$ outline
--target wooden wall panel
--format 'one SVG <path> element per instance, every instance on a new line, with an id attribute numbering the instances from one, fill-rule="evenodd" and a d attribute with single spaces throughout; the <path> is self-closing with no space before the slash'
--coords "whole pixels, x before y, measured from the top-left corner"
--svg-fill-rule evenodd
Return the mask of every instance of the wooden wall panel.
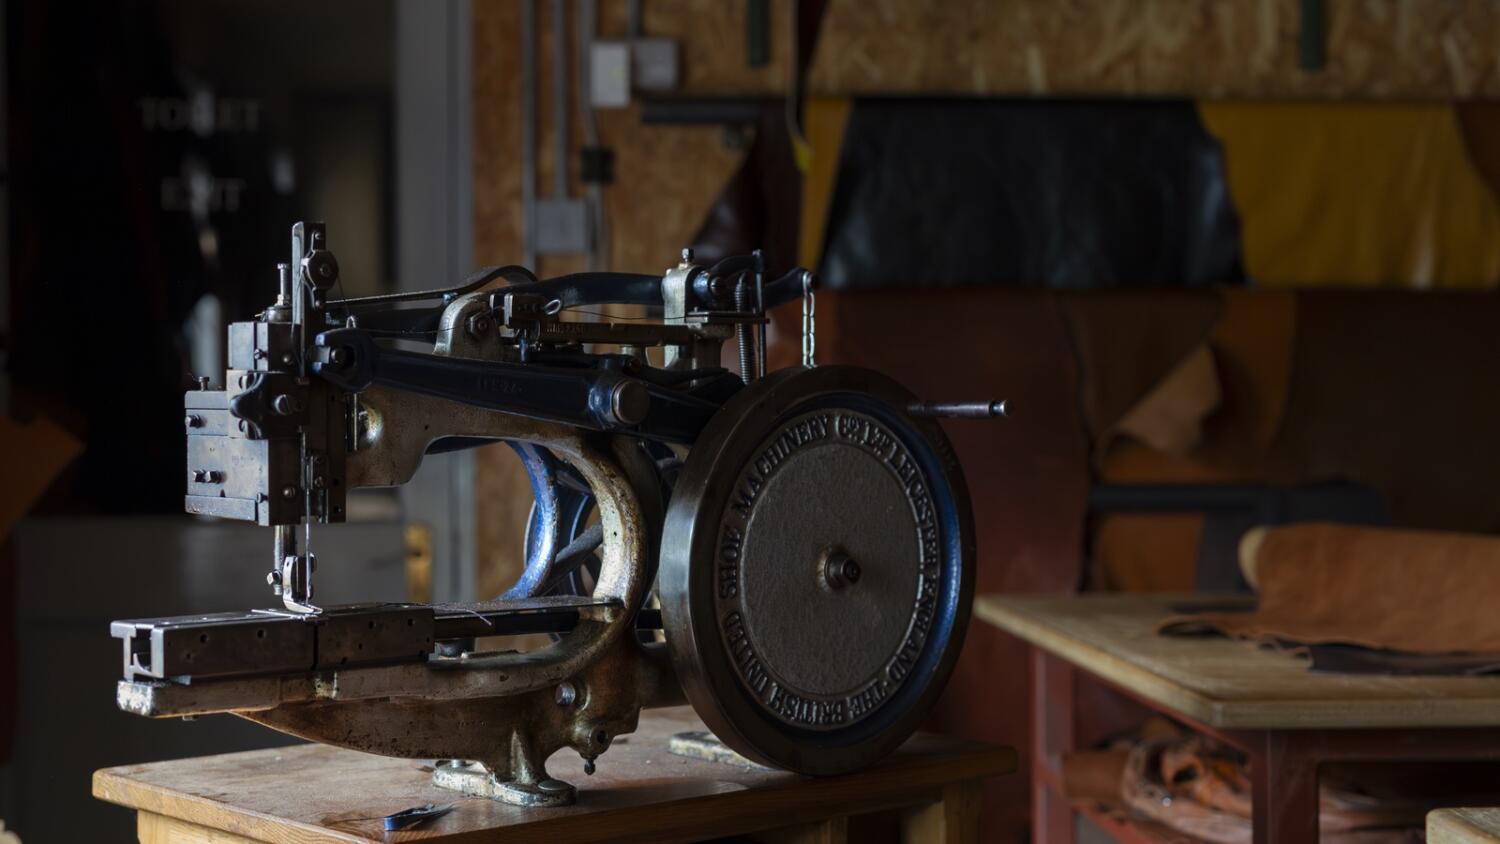
<path id="1" fill-rule="evenodd" d="M 1490 0 L 1326 0 L 1326 68 L 1310 73 L 1297 67 L 1301 0 L 946 0 L 940 4 L 909 0 L 831 0 L 808 84 L 816 94 L 944 93 L 990 95 L 1173 95 L 1206 98 L 1350 97 L 1439 99 L 1500 96 L 1500 5 Z"/>
<path id="2" fill-rule="evenodd" d="M 492 0 L 473 3 L 473 86 L 475 266 L 521 262 L 523 219 L 521 212 L 520 125 L 521 104 L 520 5 L 510 0 Z M 481 600 L 495 597 L 513 582 L 521 567 L 525 524 L 531 501 L 529 487 L 518 461 L 506 446 L 494 445 L 476 452 L 477 591 Z"/>
<path id="3" fill-rule="evenodd" d="M 597 113 L 603 143 L 616 151 L 616 182 L 605 191 L 611 229 L 611 269 L 656 272 L 674 262 L 681 247 L 699 226 L 710 203 L 741 160 L 742 152 L 726 145 L 719 127 L 642 125 L 638 105 Z M 522 229 L 520 184 L 521 114 L 520 4 L 516 0 L 478 0 L 475 4 L 475 66 L 474 66 L 476 260 L 482 263 L 520 260 Z M 681 94 L 771 94 L 784 89 L 789 32 L 773 39 L 770 62 L 760 69 L 745 66 L 745 0 L 673 0 L 673 2 L 643 2 L 645 33 L 677 40 L 681 52 Z M 537 183 L 542 191 L 551 189 L 554 167 L 552 97 L 552 3 L 538 0 L 539 112 Z M 600 5 L 600 37 L 624 37 L 624 3 L 605 0 Z M 581 143 L 579 115 L 570 113 L 570 145 L 576 157 L 568 163 L 573 196 L 582 194 L 577 175 L 576 149 Z M 538 270 L 546 275 L 578 269 L 582 259 L 546 259 Z M 568 77 L 576 95 L 575 34 L 569 29 Z M 784 28 L 789 0 L 773 1 L 773 21 Z"/>

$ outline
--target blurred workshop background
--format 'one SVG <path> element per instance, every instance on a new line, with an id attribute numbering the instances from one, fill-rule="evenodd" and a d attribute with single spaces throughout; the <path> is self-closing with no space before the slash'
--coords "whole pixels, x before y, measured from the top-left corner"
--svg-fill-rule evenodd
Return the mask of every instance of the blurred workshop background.
<path id="1" fill-rule="evenodd" d="M 544 277 L 591 267 L 659 273 L 688 245 L 704 258 L 763 247 L 776 273 L 799 262 L 818 270 L 817 359 L 885 369 L 925 397 L 1009 397 L 1008 422 L 945 421 L 964 464 L 979 519 L 979 593 L 1243 589 L 1234 548 L 1248 526 L 1313 518 L 1478 532 L 1500 531 L 1497 358 L 1500 342 L 1500 7 L 1483 0 L 946 0 L 159 0 L 135 3 L 5 0 L 0 333 L 0 585 L 13 603 L 0 635 L 0 817 L 26 840 L 127 840 L 130 814 L 88 797 L 95 767 L 283 743 L 285 737 L 228 717 L 158 724 L 117 712 L 112 695 L 119 653 L 109 619 L 238 608 L 263 599 L 266 539 L 257 529 L 185 517 L 180 395 L 195 374 L 222 370 L 224 325 L 269 303 L 292 221 L 325 219 L 349 295 L 437 287 L 483 264 L 529 263 Z M 414 485 L 350 497 L 351 523 L 328 529 L 320 587 L 333 600 L 491 598 L 519 572 L 529 488 L 508 448 L 430 458 Z M 930 728 L 1020 747 L 1023 773 L 989 781 L 980 813 L 984 841 L 1023 841 L 1029 827 L 1027 658 L 1020 642 L 978 622 Z M 797 361 L 801 313 L 777 314 L 772 363 Z M 1101 710 L 1127 706 L 1104 691 L 1084 691 Z"/>

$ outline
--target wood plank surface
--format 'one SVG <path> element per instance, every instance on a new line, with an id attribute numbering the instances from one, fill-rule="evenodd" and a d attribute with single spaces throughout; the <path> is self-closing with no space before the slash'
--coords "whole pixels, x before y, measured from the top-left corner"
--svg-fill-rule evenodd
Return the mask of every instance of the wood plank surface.
<path id="1" fill-rule="evenodd" d="M 254 840 L 309 844 L 313 842 L 417 841 L 482 842 L 687 841 L 815 823 L 835 817 L 939 801 L 950 786 L 1015 770 L 1016 756 L 1013 750 L 927 734 L 916 735 L 890 758 L 869 769 L 840 777 L 816 779 L 783 772 L 674 756 L 665 750 L 671 734 L 704 728 L 687 707 L 643 712 L 638 732 L 617 738 L 609 752 L 598 759 L 598 773 L 587 778 L 577 755 L 564 751 L 551 758 L 548 771 L 580 788 L 576 806 L 551 809 L 527 809 L 445 791 L 430 784 L 430 767 L 417 760 L 391 759 L 314 744 L 104 769 L 95 773 L 93 795 L 130 808 Z M 382 831 L 382 816 L 425 803 L 455 803 L 454 811 L 415 830 L 392 835 Z"/>
<path id="2" fill-rule="evenodd" d="M 1156 633 L 1157 624 L 1183 606 L 1206 606 L 1246 600 L 1231 596 L 1110 594 L 1042 597 L 982 596 L 976 600 L 975 615 L 1128 691 L 1214 727 L 1228 729 L 1276 729 L 1388 727 L 1472 727 L 1500 725 L 1500 677 L 1422 677 L 1312 673 L 1297 656 L 1218 637 L 1168 637 Z"/>
<path id="3" fill-rule="evenodd" d="M 1484 844 L 1488 842 L 1500 842 L 1500 808 L 1452 808 L 1435 810 L 1428 813 L 1426 821 L 1426 839 L 1429 844 Z"/>

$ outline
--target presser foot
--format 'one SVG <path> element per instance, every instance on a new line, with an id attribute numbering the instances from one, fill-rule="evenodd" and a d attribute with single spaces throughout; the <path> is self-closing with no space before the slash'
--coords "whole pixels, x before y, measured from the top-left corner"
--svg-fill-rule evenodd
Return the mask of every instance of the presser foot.
<path id="1" fill-rule="evenodd" d="M 534 782 L 515 780 L 502 780 L 479 763 L 463 760 L 439 760 L 434 769 L 432 780 L 435 786 L 460 792 L 470 796 L 492 799 L 518 806 L 529 807 L 554 807 L 572 805 L 576 800 L 576 788 L 571 784 L 552 778 L 542 778 Z"/>

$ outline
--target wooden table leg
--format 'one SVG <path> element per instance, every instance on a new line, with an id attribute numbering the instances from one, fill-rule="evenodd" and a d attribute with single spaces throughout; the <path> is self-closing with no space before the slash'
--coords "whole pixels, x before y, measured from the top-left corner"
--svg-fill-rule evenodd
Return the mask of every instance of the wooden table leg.
<path id="1" fill-rule="evenodd" d="M 1075 670 L 1071 664 L 1038 648 L 1033 648 L 1032 677 L 1031 757 L 1033 833 L 1033 844 L 1072 844 L 1074 837 L 1074 819 L 1072 810 L 1062 790 L 1062 756 L 1076 748 L 1074 696 Z"/>
<path id="2" fill-rule="evenodd" d="M 260 844 L 256 840 L 146 811 L 138 811 L 138 844 Z"/>
<path id="3" fill-rule="evenodd" d="M 977 839 L 979 797 L 981 782 L 976 780 L 956 783 L 946 786 L 941 799 L 937 802 L 907 810 L 901 814 L 901 841 L 913 844 L 973 844 Z"/>
<path id="4" fill-rule="evenodd" d="M 1317 844 L 1319 831 L 1318 757 L 1298 743 L 1296 731 L 1264 731 L 1255 736 L 1251 756 L 1253 843 L 1258 844 Z"/>
<path id="5" fill-rule="evenodd" d="M 840 816 L 815 823 L 762 832 L 750 837 L 759 844 L 848 844 L 848 816 Z"/>

